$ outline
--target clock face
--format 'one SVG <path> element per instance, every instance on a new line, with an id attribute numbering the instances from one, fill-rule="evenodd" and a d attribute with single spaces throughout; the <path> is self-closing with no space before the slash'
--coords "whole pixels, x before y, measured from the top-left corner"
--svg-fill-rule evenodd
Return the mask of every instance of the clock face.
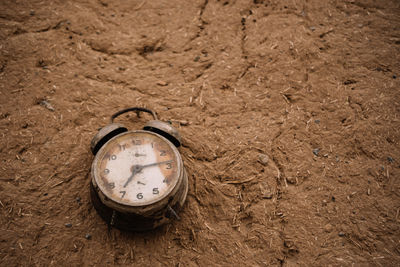
<path id="1" fill-rule="evenodd" d="M 158 135 L 151 132 L 141 131 L 131 131 L 119 135 L 113 138 L 104 145 L 97 154 L 92 167 L 95 181 L 101 191 L 110 199 L 121 204 L 136 206 L 148 205 L 156 202 L 167 196 L 177 184 L 179 178 L 181 167 L 181 161 L 178 150 L 166 139 Z"/>

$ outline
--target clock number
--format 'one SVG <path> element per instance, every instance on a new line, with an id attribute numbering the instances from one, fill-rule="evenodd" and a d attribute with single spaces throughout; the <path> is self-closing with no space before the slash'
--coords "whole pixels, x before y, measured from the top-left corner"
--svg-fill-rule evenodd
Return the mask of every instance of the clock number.
<path id="1" fill-rule="evenodd" d="M 158 188 L 153 188 L 153 194 L 159 194 L 159 192 Z"/>
<path id="2" fill-rule="evenodd" d="M 166 151 L 164 150 L 160 150 L 160 156 L 166 156 Z"/>
<path id="3" fill-rule="evenodd" d="M 171 169 L 172 168 L 172 164 L 170 163 L 166 163 L 166 169 Z"/>
<path id="4" fill-rule="evenodd" d="M 138 193 L 137 196 L 138 199 L 143 199 L 143 194 L 142 193 Z"/>
<path id="5" fill-rule="evenodd" d="M 154 145 L 152 141 L 151 146 L 151 148 L 154 148 Z"/>
<path id="6" fill-rule="evenodd" d="M 109 159 L 110 160 L 116 160 L 117 156 L 115 155 L 111 155 Z"/>
<path id="7" fill-rule="evenodd" d="M 121 195 L 122 193 L 121 199 L 125 196 L 126 192 L 127 191 L 120 191 Z"/>
<path id="8" fill-rule="evenodd" d="M 126 144 L 122 145 L 119 145 L 121 151 L 124 151 L 126 148 Z"/>
<path id="9" fill-rule="evenodd" d="M 104 172 L 106 175 L 110 173 L 110 170 L 109 169 L 105 169 Z"/>
<path id="10" fill-rule="evenodd" d="M 108 182 L 108 186 L 112 189 L 116 188 L 115 187 L 115 183 L 113 182 L 109 183 Z"/>
<path id="11" fill-rule="evenodd" d="M 134 140 L 132 141 L 134 145 L 141 145 L 142 143 L 142 141 L 140 140 Z"/>

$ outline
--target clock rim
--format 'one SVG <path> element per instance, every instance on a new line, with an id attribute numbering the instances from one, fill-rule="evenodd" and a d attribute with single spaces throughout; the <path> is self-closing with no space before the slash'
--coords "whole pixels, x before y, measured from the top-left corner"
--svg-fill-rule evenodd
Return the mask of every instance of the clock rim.
<path id="1" fill-rule="evenodd" d="M 98 193 L 103 203 L 108 206 L 116 208 L 117 210 L 124 211 L 131 209 L 139 208 L 145 210 L 151 209 L 151 206 L 157 205 L 159 203 L 163 202 L 176 192 L 182 182 L 183 170 L 183 164 L 182 159 L 178 150 L 173 144 L 173 143 L 164 137 L 156 133 L 144 130 L 132 130 L 117 135 L 112 138 L 105 143 L 99 150 L 96 155 L 92 163 L 91 170 L 91 181 L 94 187 Z M 101 189 L 97 182 L 99 178 L 96 170 L 101 162 L 101 156 L 108 145 L 116 139 L 126 135 L 134 134 L 137 133 L 143 133 L 152 135 L 157 137 L 168 144 L 174 153 L 176 157 L 177 161 L 177 179 L 174 179 L 174 184 L 170 186 L 163 198 L 150 201 L 143 203 L 131 203 L 121 202 L 116 199 L 111 197 Z"/>

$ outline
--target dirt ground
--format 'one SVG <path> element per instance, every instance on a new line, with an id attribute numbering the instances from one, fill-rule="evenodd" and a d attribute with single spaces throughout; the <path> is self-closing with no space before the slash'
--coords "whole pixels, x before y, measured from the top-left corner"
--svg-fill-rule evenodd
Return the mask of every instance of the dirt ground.
<path id="1" fill-rule="evenodd" d="M 354 266 L 399 266 L 400 258 L 400 131 L 400 1 L 346 0 L 270 0 L 239 1 L 231 0 L 168 1 L 122 0 L 33 1 L 1 0 L 0 5 L 0 168 L 0 266 L 111 266 L 126 265 L 149 266 Z M 107 124 L 111 113 L 133 105 L 154 109 L 162 120 L 173 122 L 183 137 L 182 155 L 189 174 L 190 189 L 181 220 L 149 233 L 128 233 L 108 228 L 93 208 L 89 195 L 89 172 L 93 157 L 89 149 L 91 139 L 99 128 Z M 119 120 L 131 129 L 140 129 L 150 117 L 130 114 Z"/>

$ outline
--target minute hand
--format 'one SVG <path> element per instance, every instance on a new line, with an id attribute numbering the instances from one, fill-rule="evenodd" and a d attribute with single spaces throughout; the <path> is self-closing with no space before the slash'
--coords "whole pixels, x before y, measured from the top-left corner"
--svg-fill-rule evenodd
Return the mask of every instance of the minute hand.
<path id="1" fill-rule="evenodd" d="M 145 165 L 141 165 L 141 168 L 149 167 L 158 165 L 163 164 L 169 163 L 173 161 L 171 160 L 167 160 L 169 161 L 165 161 L 153 163 Z"/>

